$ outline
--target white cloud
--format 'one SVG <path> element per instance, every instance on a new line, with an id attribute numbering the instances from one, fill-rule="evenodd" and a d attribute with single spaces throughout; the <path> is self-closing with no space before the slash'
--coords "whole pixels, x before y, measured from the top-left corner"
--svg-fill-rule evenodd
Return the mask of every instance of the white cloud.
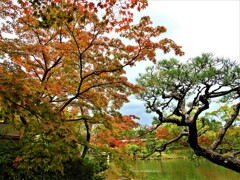
<path id="1" fill-rule="evenodd" d="M 135 115 L 141 118 L 139 119 L 141 120 L 137 121 L 137 122 L 143 125 L 146 124 L 151 124 L 153 116 L 155 115 L 153 114 L 146 113 L 145 106 L 144 108 L 144 104 L 143 102 L 138 100 L 137 100 L 133 95 L 129 97 L 130 103 L 128 103 L 121 109 L 122 110 L 120 111 L 126 115 Z"/>
<path id="2" fill-rule="evenodd" d="M 181 60 L 185 60 L 199 55 L 204 52 L 212 52 L 217 56 L 229 58 L 235 60 L 239 60 L 240 56 L 240 10 L 240 1 L 236 0 L 227 0 L 195 1 L 186 1 L 180 0 L 170 1 L 163 0 L 157 1 L 149 0 L 149 7 L 141 13 L 136 12 L 135 16 L 136 20 L 145 15 L 149 15 L 152 18 L 154 25 L 164 25 L 169 31 L 163 36 L 173 39 L 178 44 L 182 46 L 186 56 L 176 58 Z M 145 110 L 141 102 L 131 99 L 130 103 L 126 104 L 122 110 L 122 112 L 133 112 L 130 114 L 135 114 L 142 117 L 141 124 L 149 123 L 149 117 L 144 114 Z M 132 82 L 134 82 L 139 73 L 143 73 L 146 66 L 153 65 L 149 62 L 141 62 L 137 66 L 127 70 L 128 79 Z M 160 58 L 168 58 L 174 56 L 174 52 L 168 55 L 164 55 L 160 52 Z"/>
<path id="3" fill-rule="evenodd" d="M 187 57 L 187 58 L 201 54 L 203 52 L 212 52 L 219 56 L 225 56 L 238 60 L 240 55 L 239 49 L 240 39 L 239 19 L 240 17 L 239 11 L 240 7 L 240 1 L 230 1 L 224 0 L 215 1 L 149 1 L 149 8 L 144 13 L 144 14 L 151 16 L 155 24 L 166 26 L 168 30 L 167 35 L 180 45 L 182 45 L 186 55 L 182 59 Z"/>

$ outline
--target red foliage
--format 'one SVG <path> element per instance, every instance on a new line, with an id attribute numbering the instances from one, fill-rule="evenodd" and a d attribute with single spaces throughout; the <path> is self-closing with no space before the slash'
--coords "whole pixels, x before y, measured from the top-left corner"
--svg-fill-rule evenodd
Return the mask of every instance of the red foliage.
<path id="1" fill-rule="evenodd" d="M 210 141 L 209 137 L 205 136 L 202 136 L 198 138 L 198 143 L 202 145 L 209 145 L 211 143 L 211 139 Z"/>
<path id="2" fill-rule="evenodd" d="M 165 128 L 163 127 L 159 127 L 161 128 L 158 128 L 156 136 L 158 139 L 169 139 L 170 135 L 169 131 Z"/>

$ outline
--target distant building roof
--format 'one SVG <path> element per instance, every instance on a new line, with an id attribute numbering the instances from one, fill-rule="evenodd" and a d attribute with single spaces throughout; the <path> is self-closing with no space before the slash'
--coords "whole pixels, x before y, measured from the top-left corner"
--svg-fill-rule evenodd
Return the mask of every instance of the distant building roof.
<path id="1" fill-rule="evenodd" d="M 20 132 L 16 130 L 11 126 L 8 124 L 0 123 L 0 139 L 4 138 L 5 140 L 5 138 L 14 139 L 19 139 L 20 137 Z"/>

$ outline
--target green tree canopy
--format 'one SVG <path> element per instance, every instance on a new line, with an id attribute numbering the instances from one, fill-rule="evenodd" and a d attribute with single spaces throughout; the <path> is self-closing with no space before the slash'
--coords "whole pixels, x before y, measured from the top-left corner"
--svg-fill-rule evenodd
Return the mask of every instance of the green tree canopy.
<path id="1" fill-rule="evenodd" d="M 179 140 L 182 136 L 187 136 L 189 145 L 194 151 L 196 155 L 201 156 L 219 165 L 226 167 L 235 171 L 240 172 L 240 162 L 238 158 L 239 150 L 239 140 L 233 141 L 238 144 L 224 152 L 220 151 L 222 144 L 226 143 L 227 137 L 229 133 L 236 133 L 239 128 L 239 114 L 240 104 L 239 100 L 240 92 L 240 68 L 238 63 L 224 58 L 216 58 L 211 53 L 207 53 L 184 62 L 173 59 L 159 61 L 156 66 L 148 67 L 145 73 L 140 75 L 137 81 L 139 85 L 143 86 L 145 90 L 139 93 L 138 97 L 144 101 L 148 112 L 152 112 L 156 113 L 158 122 L 156 128 L 165 123 L 172 123 L 182 127 L 182 131 L 172 142 Z M 211 129 L 218 132 L 211 138 L 211 142 L 205 143 L 204 147 L 198 140 L 204 141 L 203 135 Z M 210 113 L 215 107 L 221 107 L 217 111 Z M 161 147 L 157 147 L 154 149 L 161 149 Z"/>

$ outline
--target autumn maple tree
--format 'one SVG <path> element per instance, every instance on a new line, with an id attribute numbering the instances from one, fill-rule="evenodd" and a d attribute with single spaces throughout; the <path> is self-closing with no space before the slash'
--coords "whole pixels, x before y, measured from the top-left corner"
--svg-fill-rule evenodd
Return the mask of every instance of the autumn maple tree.
<path id="1" fill-rule="evenodd" d="M 121 127 L 121 123 L 132 122 L 134 116 L 115 116 L 123 104 L 128 101 L 127 96 L 138 91 L 138 86 L 129 82 L 125 76 L 124 66 L 133 66 L 137 61 L 149 60 L 155 62 L 156 50 L 161 50 L 166 53 L 173 49 L 178 56 L 183 54 L 179 46 L 175 44 L 173 40 L 165 38 L 157 41 L 153 41 L 154 37 L 159 37 L 162 33 L 166 32 L 166 28 L 162 26 L 153 27 L 151 20 L 148 16 L 142 17 L 138 23 L 133 24 L 133 9 L 140 11 L 148 6 L 147 0 L 99 0 L 95 1 L 79 0 L 44 0 L 40 1 L 30 0 L 0 0 L 0 16 L 1 20 L 0 31 L 0 108 L 1 118 L 7 123 L 11 123 L 22 133 L 21 137 L 26 144 L 22 157 L 17 159 L 15 164 L 30 169 L 63 170 L 62 162 L 78 156 L 86 157 L 90 149 L 98 149 L 91 139 L 92 132 L 100 126 L 103 134 L 106 129 L 112 132 L 116 128 Z M 123 118 L 122 122 L 119 118 Z"/>
<path id="2" fill-rule="evenodd" d="M 156 122 L 155 126 L 152 130 L 158 129 L 164 124 L 173 124 L 181 129 L 177 135 L 163 144 L 153 147 L 152 150 L 160 152 L 166 149 L 166 147 L 186 136 L 187 142 L 196 155 L 204 158 L 218 165 L 228 168 L 240 173 L 240 163 L 239 156 L 240 152 L 239 135 L 239 116 L 240 104 L 239 100 L 240 92 L 240 72 L 239 63 L 225 58 L 215 58 L 212 54 L 206 53 L 193 58 L 186 62 L 180 62 L 173 58 L 167 60 L 165 59 L 158 62 L 156 66 L 148 67 L 145 74 L 141 74 L 138 80 L 138 84 L 146 88 L 139 93 L 139 98 L 145 101 L 147 110 L 156 114 Z M 163 130 L 159 129 L 158 132 Z"/>

